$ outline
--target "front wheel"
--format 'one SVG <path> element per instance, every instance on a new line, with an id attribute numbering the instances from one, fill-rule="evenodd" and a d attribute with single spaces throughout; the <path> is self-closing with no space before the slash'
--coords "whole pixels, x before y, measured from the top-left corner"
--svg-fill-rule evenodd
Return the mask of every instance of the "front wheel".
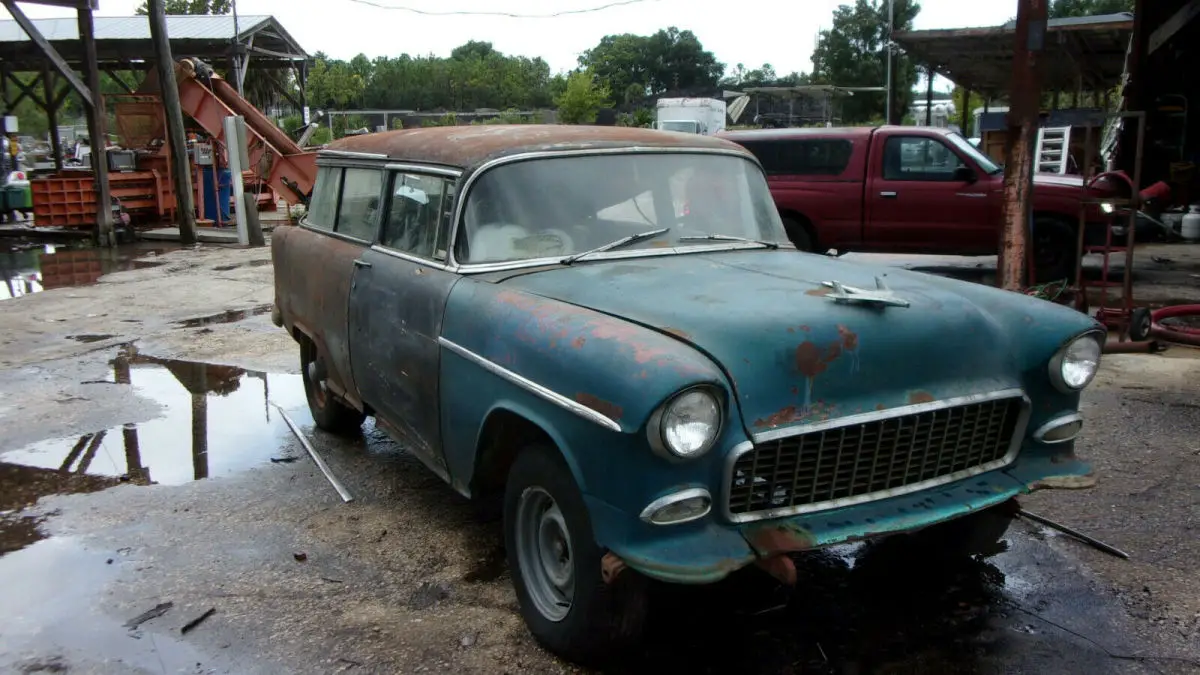
<path id="1" fill-rule="evenodd" d="M 805 226 L 800 222 L 791 218 L 782 218 L 785 231 L 790 240 L 797 249 L 803 252 L 812 252 L 815 247 L 813 240 Z"/>
<path id="2" fill-rule="evenodd" d="M 645 578 L 627 569 L 608 584 L 602 579 L 601 562 L 604 552 L 595 542 L 584 500 L 567 467 L 553 447 L 538 442 L 523 449 L 509 472 L 505 495 L 504 522 L 506 552 L 523 619 L 538 642 L 562 658 L 582 664 L 601 662 L 637 642 L 644 630 L 646 611 Z"/>
<path id="3" fill-rule="evenodd" d="M 363 413 L 339 401 L 327 387 L 325 367 L 316 347 L 311 340 L 302 339 L 300 343 L 302 379 L 311 414 L 317 427 L 328 432 L 346 435 L 360 428 L 365 418 Z"/>

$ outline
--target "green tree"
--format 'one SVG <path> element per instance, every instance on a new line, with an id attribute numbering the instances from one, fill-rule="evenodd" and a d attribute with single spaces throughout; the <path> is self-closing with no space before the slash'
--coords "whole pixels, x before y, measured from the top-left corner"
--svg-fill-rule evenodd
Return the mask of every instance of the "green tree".
<path id="1" fill-rule="evenodd" d="M 716 88 L 724 71 L 724 64 L 718 62 L 712 52 L 706 50 L 692 31 L 669 27 L 648 36 L 625 34 L 604 36 L 598 45 L 583 53 L 579 58 L 580 67 L 592 71 L 610 91 L 628 95 L 636 85 L 646 89 L 650 95 L 657 95 L 671 90 Z"/>
<path id="2" fill-rule="evenodd" d="M 856 0 L 853 5 L 841 5 L 834 12 L 831 29 L 820 31 L 813 57 L 813 82 L 843 86 L 885 86 L 887 69 L 888 17 L 887 0 Z M 894 59 L 893 110 L 897 120 L 911 104 L 913 88 L 918 79 L 916 63 L 902 54 L 897 54 Z M 864 122 L 883 115 L 886 108 L 886 95 L 882 92 L 859 92 L 842 103 L 842 117 L 849 122 Z M 894 27 L 896 31 L 910 30 L 914 19 L 920 11 L 920 5 L 914 0 L 896 0 L 894 4 Z"/>
<path id="3" fill-rule="evenodd" d="M 1052 0 L 1049 9 L 1049 18 L 1061 18 L 1100 15 L 1135 11 L 1135 0 Z"/>
<path id="4" fill-rule="evenodd" d="M 583 70 L 572 73 L 567 79 L 565 90 L 555 101 L 558 107 L 559 121 L 566 124 L 588 124 L 594 122 L 599 110 L 609 105 L 610 91 L 607 86 L 599 83 L 595 74 L 587 70 Z"/>
<path id="5" fill-rule="evenodd" d="M 331 109 L 346 108 L 359 101 L 365 88 L 365 82 L 346 62 L 328 59 L 323 53 L 318 52 L 314 59 L 314 63 L 309 73 L 307 83 L 309 100 L 316 105 Z"/>
<path id="6" fill-rule="evenodd" d="M 165 0 L 164 7 L 166 15 L 222 15 L 229 14 L 231 10 L 231 0 Z M 148 2 L 144 2 L 135 10 L 138 15 L 149 15 Z"/>

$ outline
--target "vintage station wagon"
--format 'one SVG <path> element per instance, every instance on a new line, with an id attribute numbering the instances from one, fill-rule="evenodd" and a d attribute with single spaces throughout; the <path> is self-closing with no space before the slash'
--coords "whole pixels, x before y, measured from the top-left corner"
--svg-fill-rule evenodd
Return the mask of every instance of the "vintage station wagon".
<path id="1" fill-rule="evenodd" d="M 572 660 L 591 660 L 635 639 L 644 625 L 646 579 L 703 585 L 753 563 L 785 583 L 796 580 L 790 554 L 855 540 L 950 528 L 995 540 L 1007 525 L 1013 496 L 1046 487 L 1090 485 L 1090 467 L 1074 457 L 1080 393 L 1097 371 L 1103 334 L 1094 320 L 1052 303 L 969 283 L 798 252 L 788 242 L 759 164 L 747 151 L 723 139 L 640 129 L 531 125 L 431 128 L 368 135 L 336 142 L 319 156 L 319 175 L 305 219 L 273 234 L 277 321 L 298 341 L 311 412 L 322 429 L 351 432 L 368 415 L 464 496 L 502 496 L 507 555 L 524 620 L 543 645 Z"/>

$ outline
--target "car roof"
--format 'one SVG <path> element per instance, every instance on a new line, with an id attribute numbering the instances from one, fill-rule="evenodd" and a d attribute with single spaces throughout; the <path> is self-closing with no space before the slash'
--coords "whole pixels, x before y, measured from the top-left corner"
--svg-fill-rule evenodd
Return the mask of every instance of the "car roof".
<path id="1" fill-rule="evenodd" d="M 332 154 L 340 152 L 378 155 L 392 160 L 431 163 L 468 169 L 498 157 L 531 152 L 559 152 L 594 149 L 643 149 L 666 148 L 681 150 L 716 150 L 745 153 L 745 149 L 729 141 L 710 136 L 627 127 L 576 125 L 481 125 L 434 127 L 384 132 L 345 138 L 327 145 L 325 152 Z"/>

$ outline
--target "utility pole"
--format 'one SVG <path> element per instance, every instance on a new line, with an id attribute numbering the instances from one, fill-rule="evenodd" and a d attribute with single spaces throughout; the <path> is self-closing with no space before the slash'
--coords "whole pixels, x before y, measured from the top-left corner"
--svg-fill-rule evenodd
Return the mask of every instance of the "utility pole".
<path id="1" fill-rule="evenodd" d="M 1046 35 L 1049 0 L 1019 0 L 1015 36 L 1013 67 L 1010 91 L 1010 106 L 1007 116 L 1007 133 L 1003 190 L 1003 214 L 998 266 L 999 284 L 1006 290 L 1018 291 L 1025 287 L 1033 185 L 1034 156 L 1040 105 L 1041 81 L 1041 66 L 1039 59 L 1043 51 Z"/>
<path id="2" fill-rule="evenodd" d="M 892 109 L 893 105 L 893 43 L 892 41 L 894 29 L 894 0 L 888 0 L 888 18 L 886 48 L 887 52 L 886 75 L 886 95 L 885 120 L 888 125 L 893 123 Z"/>
<path id="3" fill-rule="evenodd" d="M 166 118 L 172 174 L 176 198 L 176 220 L 180 235 L 180 242 L 185 246 L 193 246 L 197 241 L 195 210 L 191 179 L 191 169 L 185 137 L 183 115 L 175 75 L 175 63 L 172 56 L 166 24 L 164 0 L 148 0 L 150 29 L 156 56 L 156 66 Z"/>
<path id="4" fill-rule="evenodd" d="M 233 50 L 234 82 L 239 96 L 244 96 L 243 86 L 244 76 L 243 71 L 245 64 L 242 55 L 242 46 L 240 40 L 240 32 L 236 0 L 232 0 L 231 6 L 234 27 Z"/>

